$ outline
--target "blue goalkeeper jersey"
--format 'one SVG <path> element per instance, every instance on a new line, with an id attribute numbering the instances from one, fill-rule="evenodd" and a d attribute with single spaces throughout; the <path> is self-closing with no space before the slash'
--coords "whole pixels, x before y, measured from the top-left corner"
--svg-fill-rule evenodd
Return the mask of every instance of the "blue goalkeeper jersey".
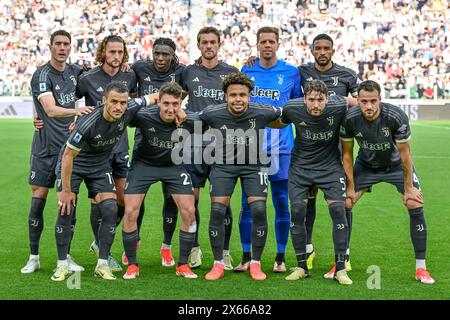
<path id="1" fill-rule="evenodd" d="M 278 60 L 275 66 L 268 68 L 261 67 L 258 58 L 255 62 L 254 67 L 250 67 L 244 66 L 241 71 L 249 76 L 254 83 L 255 87 L 251 93 L 250 101 L 256 103 L 264 103 L 279 107 L 283 107 L 289 99 L 303 97 L 303 93 L 301 87 L 301 77 L 299 73 L 298 68 L 282 60 Z M 264 147 L 267 148 L 268 154 L 291 154 L 294 139 L 292 127 L 289 126 L 282 129 L 276 129 L 266 128 L 265 133 L 266 137 Z"/>

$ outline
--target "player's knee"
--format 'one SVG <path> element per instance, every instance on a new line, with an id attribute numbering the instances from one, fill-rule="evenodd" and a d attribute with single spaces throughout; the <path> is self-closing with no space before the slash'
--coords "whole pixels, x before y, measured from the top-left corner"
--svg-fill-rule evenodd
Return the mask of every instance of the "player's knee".
<path id="1" fill-rule="evenodd" d="M 183 220 L 187 222 L 188 224 L 189 225 L 194 222 L 195 222 L 195 206 L 193 205 L 189 205 L 179 209 Z"/>
<path id="2" fill-rule="evenodd" d="M 266 201 L 262 200 L 258 200 L 251 203 L 250 204 L 251 214 L 253 223 L 255 226 L 259 226 L 266 225 L 267 223 L 266 205 Z"/>
<path id="3" fill-rule="evenodd" d="M 32 193 L 32 197 L 35 198 L 46 199 L 49 191 L 49 189 L 45 187 L 35 185 L 31 185 Z"/>
<path id="4" fill-rule="evenodd" d="M 299 225 L 304 223 L 306 218 L 306 214 L 307 204 L 303 201 L 300 202 L 292 203 L 291 208 L 291 220 L 295 225 Z"/>
<path id="5" fill-rule="evenodd" d="M 213 225 L 218 226 L 222 224 L 224 220 L 226 212 L 227 206 L 221 203 L 215 202 L 213 202 L 211 206 L 211 210 L 210 225 Z"/>
<path id="6" fill-rule="evenodd" d="M 116 200 L 114 199 L 106 199 L 104 200 L 98 204 L 98 208 L 101 214 L 102 222 L 102 223 L 110 225 L 115 225 L 116 223 L 117 213 L 118 209 Z"/>
<path id="7" fill-rule="evenodd" d="M 345 206 L 343 201 L 336 201 L 329 204 L 329 211 L 335 227 L 342 229 L 348 227 L 348 225 L 345 212 Z"/>
<path id="8" fill-rule="evenodd" d="M 423 207 L 423 203 L 418 202 L 412 199 L 407 199 L 405 206 L 406 206 L 408 210 L 414 209 L 421 208 Z"/>

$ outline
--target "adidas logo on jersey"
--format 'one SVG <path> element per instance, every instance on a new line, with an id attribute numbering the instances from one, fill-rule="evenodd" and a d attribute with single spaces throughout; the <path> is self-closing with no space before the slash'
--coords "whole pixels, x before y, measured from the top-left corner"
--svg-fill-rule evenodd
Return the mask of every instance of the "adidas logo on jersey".
<path id="1" fill-rule="evenodd" d="M 301 126 L 307 126 L 306 122 L 302 121 L 302 122 L 298 124 Z"/>
<path id="2" fill-rule="evenodd" d="M 362 133 L 360 131 L 359 133 L 354 136 L 358 137 L 363 137 Z"/>
<path id="3" fill-rule="evenodd" d="M 150 82 L 151 82 L 151 78 L 149 76 L 144 79 L 144 80 Z"/>
<path id="4" fill-rule="evenodd" d="M 55 88 L 55 90 L 60 90 L 60 89 L 59 85 L 56 85 Z"/>
<path id="5" fill-rule="evenodd" d="M 311 77 L 305 80 L 309 81 L 313 81 L 313 78 Z"/>
<path id="6" fill-rule="evenodd" d="M 99 89 L 98 87 L 96 91 L 99 92 L 103 92 L 104 91 L 102 87 L 99 87 Z"/>
<path id="7" fill-rule="evenodd" d="M 148 131 L 155 132 L 156 132 L 155 128 L 153 127 L 152 127 L 148 129 Z"/>
<path id="8" fill-rule="evenodd" d="M 224 130 L 228 130 L 229 129 L 225 126 L 227 125 L 223 125 L 220 129 Z"/>
<path id="9" fill-rule="evenodd" d="M 197 77 L 192 80 L 194 82 L 199 82 L 199 78 Z"/>
<path id="10" fill-rule="evenodd" d="M 97 136 L 96 135 L 94 139 L 101 139 L 101 135 L 99 133 Z"/>

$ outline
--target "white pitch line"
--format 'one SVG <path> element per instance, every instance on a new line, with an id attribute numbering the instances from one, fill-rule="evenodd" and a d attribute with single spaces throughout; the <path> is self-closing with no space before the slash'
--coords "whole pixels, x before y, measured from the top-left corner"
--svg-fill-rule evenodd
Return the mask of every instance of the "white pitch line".
<path id="1" fill-rule="evenodd" d="M 436 159 L 449 160 L 450 158 L 450 156 L 436 156 L 420 155 L 414 155 L 413 153 L 413 159 L 417 158 L 424 159 Z"/>
<path id="2" fill-rule="evenodd" d="M 410 123 L 414 126 L 424 127 L 433 128 L 448 130 L 450 130 L 450 127 L 444 126 L 434 125 L 424 124 L 412 123 L 414 122 Z"/>

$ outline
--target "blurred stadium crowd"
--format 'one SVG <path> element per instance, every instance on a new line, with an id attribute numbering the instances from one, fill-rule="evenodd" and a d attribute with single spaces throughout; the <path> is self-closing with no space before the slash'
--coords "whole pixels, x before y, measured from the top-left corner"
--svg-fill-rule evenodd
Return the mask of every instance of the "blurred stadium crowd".
<path id="1" fill-rule="evenodd" d="M 238 1 L 218 0 L 96 0 L 38 0 L 26 1 L 0 0 L 0 96 L 26 96 L 30 94 L 29 81 L 34 70 L 49 59 L 48 40 L 51 32 L 62 28 L 70 32 L 73 38 L 71 62 L 80 64 L 93 62 L 97 43 L 108 34 L 117 34 L 126 39 L 131 61 L 151 57 L 153 41 L 160 36 L 170 36 L 177 44 L 177 54 L 181 62 L 187 64 L 193 62 L 198 55 L 190 44 L 195 41 L 193 25 L 212 25 L 223 31 L 224 39 L 220 58 L 240 68 L 248 55 L 256 55 L 256 29 L 266 25 L 278 27 L 281 31 L 280 48 L 277 56 L 297 65 L 313 60 L 308 47 L 317 33 L 327 33 L 334 39 L 336 52 L 333 61 L 351 68 L 357 72 L 362 80 L 372 79 L 384 84 L 386 98 L 450 98 L 450 0 L 304 0 L 242 0 Z"/>

